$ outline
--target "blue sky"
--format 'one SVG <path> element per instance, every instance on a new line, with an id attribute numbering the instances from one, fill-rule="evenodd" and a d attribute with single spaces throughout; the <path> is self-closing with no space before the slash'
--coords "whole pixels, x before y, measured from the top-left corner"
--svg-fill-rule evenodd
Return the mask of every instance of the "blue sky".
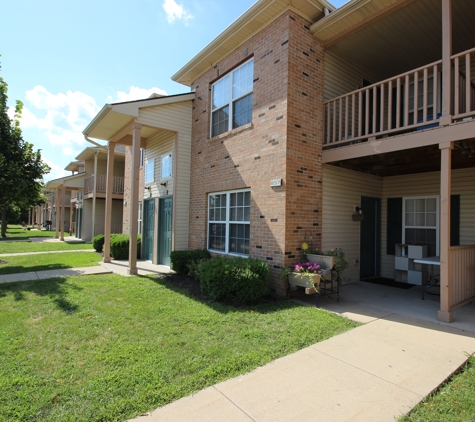
<path id="1" fill-rule="evenodd" d="M 175 94 L 189 91 L 188 87 L 173 82 L 170 77 L 252 5 L 256 0 L 0 0 L 1 19 L 0 32 L 1 75 L 8 84 L 9 105 L 13 107 L 16 100 L 21 100 L 25 107 L 21 125 L 25 140 L 42 150 L 42 156 L 52 169 L 46 181 L 66 175 L 64 168 L 80 152 L 89 145 L 82 136 L 82 131 L 105 103 L 146 98 L 153 92 Z M 330 3 L 338 7 L 347 0 L 337 0 Z"/>

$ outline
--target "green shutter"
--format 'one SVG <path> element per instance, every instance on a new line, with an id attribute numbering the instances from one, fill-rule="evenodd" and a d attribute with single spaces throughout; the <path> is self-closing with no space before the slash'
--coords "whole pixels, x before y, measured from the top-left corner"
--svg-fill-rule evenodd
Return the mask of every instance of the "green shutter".
<path id="1" fill-rule="evenodd" d="M 450 233 L 450 246 L 456 246 L 460 245 L 460 195 L 451 195 L 451 210 Z"/>
<path id="2" fill-rule="evenodd" d="M 402 243 L 402 227 L 403 217 L 402 213 L 403 207 L 403 198 L 387 198 L 387 246 L 386 251 L 387 255 L 395 255 L 395 245 L 401 243 Z"/>

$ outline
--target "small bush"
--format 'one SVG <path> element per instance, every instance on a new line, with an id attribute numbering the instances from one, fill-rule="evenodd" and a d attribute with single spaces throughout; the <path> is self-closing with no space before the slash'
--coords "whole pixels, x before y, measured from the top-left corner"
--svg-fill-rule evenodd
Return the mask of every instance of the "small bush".
<path id="1" fill-rule="evenodd" d="M 268 266 L 265 262 L 255 259 L 217 257 L 201 264 L 200 269 L 200 286 L 203 293 L 209 295 L 215 300 L 229 300 L 236 301 L 240 303 L 248 303 L 253 302 L 264 296 L 268 293 L 270 278 L 270 271 Z"/>
<path id="2" fill-rule="evenodd" d="M 113 258 L 119 260 L 125 260 L 129 258 L 129 236 L 125 234 L 112 234 L 110 242 L 110 253 Z M 141 252 L 141 237 L 139 234 L 137 237 L 137 258 L 140 258 Z"/>
<path id="3" fill-rule="evenodd" d="M 104 239 L 104 235 L 102 234 L 100 234 L 92 238 L 92 243 L 93 247 L 96 251 L 96 252 L 100 253 L 103 251 Z"/>
<path id="4" fill-rule="evenodd" d="M 199 266 L 201 263 L 210 259 L 210 253 L 205 249 L 199 249 L 195 250 L 186 250 L 172 251 L 170 255 L 171 268 L 179 275 L 190 276 L 197 279 L 199 278 Z"/>

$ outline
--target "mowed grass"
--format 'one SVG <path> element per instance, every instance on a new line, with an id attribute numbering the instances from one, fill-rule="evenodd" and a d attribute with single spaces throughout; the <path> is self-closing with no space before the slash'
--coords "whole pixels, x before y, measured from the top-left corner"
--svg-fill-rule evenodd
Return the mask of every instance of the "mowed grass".
<path id="1" fill-rule="evenodd" d="M 7 237 L 5 238 L 0 237 L 0 241 L 25 240 L 32 237 L 55 237 L 55 231 L 37 230 L 38 229 L 25 230 L 19 225 L 7 225 L 7 229 L 6 233 Z"/>
<path id="2" fill-rule="evenodd" d="M 99 265 L 98 263 L 101 259 L 101 255 L 95 252 L 66 252 L 64 253 L 46 253 L 42 254 L 0 257 L 0 275 L 21 273 L 35 271 L 43 271 L 60 269 L 86 267 Z"/>
<path id="3" fill-rule="evenodd" d="M 187 293 L 162 280 L 150 277 L 126 277 L 107 275 L 62 278 L 0 286 L 0 390 L 4 399 L 0 401 L 0 419 L 11 421 L 118 421 L 130 418 L 229 378 L 252 370 L 275 359 L 358 326 L 352 321 L 318 309 L 298 305 L 288 301 L 269 302 L 250 307 L 235 308 L 215 303 L 203 303 L 189 297 Z M 309 399 L 314 400 L 314 392 L 309 392 Z"/>
<path id="4" fill-rule="evenodd" d="M 471 422 L 475 421 L 475 357 L 472 356 L 460 372 L 456 374 L 446 383 L 412 410 L 408 415 L 399 419 L 399 422 Z"/>
<path id="5" fill-rule="evenodd" d="M 53 243 L 42 243 L 20 242 L 0 242 L 0 254 L 18 253 L 27 252 L 37 252 L 58 251 L 69 250 L 92 249 L 92 244 L 80 243 L 55 242 Z"/>

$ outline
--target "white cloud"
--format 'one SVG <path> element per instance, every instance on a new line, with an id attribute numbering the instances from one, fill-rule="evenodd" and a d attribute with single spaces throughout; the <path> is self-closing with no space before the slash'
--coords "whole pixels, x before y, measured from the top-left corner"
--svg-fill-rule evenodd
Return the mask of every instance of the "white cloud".
<path id="1" fill-rule="evenodd" d="M 60 165 L 56 164 L 49 160 L 43 157 L 42 156 L 43 161 L 51 168 L 50 173 L 45 176 L 44 179 L 46 181 L 54 180 L 63 177 L 70 175 L 71 173 L 63 169 L 69 163 L 65 163 Z"/>
<path id="2" fill-rule="evenodd" d="M 37 86 L 31 90 L 27 91 L 26 96 L 27 100 L 32 104 L 33 108 L 24 107 L 21 123 L 21 126 L 25 128 L 34 128 L 42 130 L 52 146 L 63 146 L 63 153 L 72 151 L 74 146 L 82 146 L 85 142 L 82 132 L 92 119 L 96 115 L 100 109 L 93 98 L 88 95 L 81 92 L 76 92 L 68 91 L 65 93 L 53 94 L 49 92 L 42 86 Z"/>
<path id="3" fill-rule="evenodd" d="M 152 94 L 167 95 L 167 92 L 162 89 L 155 87 L 148 89 L 141 88 L 133 86 L 131 86 L 128 93 L 121 91 L 116 91 L 116 98 L 114 99 L 110 95 L 107 99 L 107 103 L 120 102 L 124 102 L 144 99 L 149 98 Z"/>
<path id="4" fill-rule="evenodd" d="M 167 15 L 167 20 L 171 25 L 176 19 L 184 21 L 186 25 L 189 20 L 194 18 L 194 17 L 189 10 L 185 9 L 182 5 L 177 4 L 175 0 L 164 0 L 162 6 L 165 11 Z"/>

